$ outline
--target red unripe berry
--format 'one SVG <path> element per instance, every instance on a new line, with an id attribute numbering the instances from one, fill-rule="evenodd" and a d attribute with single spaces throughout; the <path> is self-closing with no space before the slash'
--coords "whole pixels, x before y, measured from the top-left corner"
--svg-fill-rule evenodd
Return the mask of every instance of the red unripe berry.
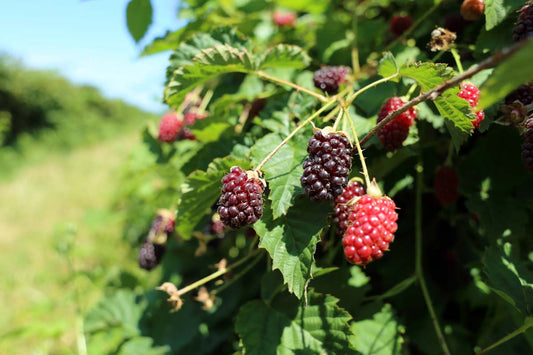
<path id="1" fill-rule="evenodd" d="M 287 11 L 287 12 L 282 11 L 278 10 L 275 10 L 272 15 L 272 19 L 275 25 L 281 27 L 285 26 L 290 27 L 294 26 L 296 21 L 297 17 L 296 13 Z"/>
<path id="2" fill-rule="evenodd" d="M 409 133 L 409 128 L 414 122 L 417 116 L 416 110 L 413 107 L 404 112 L 381 128 L 378 135 L 380 141 L 387 150 L 391 151 L 402 146 Z M 400 97 L 393 97 L 388 99 L 382 107 L 378 115 L 378 123 L 390 114 L 405 105 L 405 103 Z"/>
<path id="3" fill-rule="evenodd" d="M 436 197 L 438 201 L 441 206 L 447 206 L 451 205 L 456 202 L 459 196 L 459 179 L 456 172 L 452 167 L 445 166 L 440 168 L 435 172 L 434 183 L 434 192 Z"/>
<path id="4" fill-rule="evenodd" d="M 159 127 L 158 140 L 162 142 L 173 142 L 176 138 L 183 125 L 183 123 L 175 113 L 168 113 L 163 116 L 160 122 Z"/>
<path id="5" fill-rule="evenodd" d="M 471 107 L 476 107 L 479 101 L 479 97 L 480 93 L 479 89 L 473 84 L 462 84 L 460 88 L 461 88 L 460 93 L 459 91 L 458 96 L 464 99 L 468 102 Z M 475 111 L 476 119 L 471 121 L 474 127 L 474 128 L 478 128 L 484 118 L 484 114 L 483 110 Z"/>
<path id="6" fill-rule="evenodd" d="M 413 22 L 412 16 L 408 15 L 403 16 L 401 15 L 394 15 L 390 20 L 390 31 L 398 36 L 400 36 L 407 30 L 412 26 Z"/>
<path id="7" fill-rule="evenodd" d="M 397 223 L 398 215 L 395 210 L 396 207 L 394 201 L 387 197 L 372 197 L 369 195 L 363 195 L 356 204 L 351 207 L 351 212 L 349 218 L 349 223 L 351 223 L 347 229 L 342 240 L 345 256 L 348 262 L 360 265 L 365 265 L 372 261 L 382 257 L 384 252 L 388 250 L 389 245 L 394 239 L 394 234 L 397 229 Z"/>
<path id="8" fill-rule="evenodd" d="M 483 15 L 485 7 L 485 0 L 466 0 L 462 3 L 460 12 L 462 16 L 465 20 L 474 21 L 478 19 Z"/>
<path id="9" fill-rule="evenodd" d="M 333 219 L 333 221 L 338 228 L 339 234 L 343 235 L 349 225 L 349 217 L 351 209 L 351 205 L 347 204 L 356 197 L 363 196 L 366 192 L 364 186 L 358 181 L 351 181 L 345 189 L 344 189 L 343 193 L 335 198 L 335 216 Z"/>

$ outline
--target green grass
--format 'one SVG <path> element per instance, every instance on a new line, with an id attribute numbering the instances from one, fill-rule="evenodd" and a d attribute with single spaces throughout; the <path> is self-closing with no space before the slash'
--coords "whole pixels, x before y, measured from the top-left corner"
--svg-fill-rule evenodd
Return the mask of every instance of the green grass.
<path id="1" fill-rule="evenodd" d="M 139 134 L 125 133 L 118 139 L 104 141 L 90 146 L 82 146 L 68 153 L 52 152 L 38 162 L 21 166 L 14 172 L 0 180 L 0 246 L 2 253 L 0 260 L 0 305 L 2 312 L 0 319 L 0 354 L 15 353 L 21 354 L 42 353 L 73 353 L 84 345 L 80 320 L 83 313 L 100 298 L 111 280 L 117 280 L 120 273 L 135 278 L 141 273 L 137 269 L 134 254 L 121 239 L 123 212 L 111 209 L 119 181 L 117 176 L 130 151 L 140 140 Z"/>

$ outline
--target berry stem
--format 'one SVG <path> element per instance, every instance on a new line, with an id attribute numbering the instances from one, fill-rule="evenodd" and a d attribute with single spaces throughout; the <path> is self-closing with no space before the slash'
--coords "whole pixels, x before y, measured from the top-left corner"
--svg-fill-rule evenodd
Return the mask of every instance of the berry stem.
<path id="1" fill-rule="evenodd" d="M 351 117 L 348 111 L 344 107 L 343 110 L 345 113 L 350 125 L 354 138 L 359 158 L 360 158 L 361 163 L 363 170 L 363 174 L 365 179 L 365 183 L 367 187 L 367 189 L 370 185 L 370 180 L 365 160 L 361 147 L 356 130 Z"/>
<path id="2" fill-rule="evenodd" d="M 444 337 L 440 327 L 438 321 L 426 283 L 423 275 L 422 256 L 422 203 L 423 181 L 423 167 L 420 154 L 419 157 L 419 162 L 416 167 L 417 175 L 416 192 L 415 213 L 415 237 L 416 243 L 415 266 L 415 274 L 417 275 L 423 295 L 427 307 L 438 338 L 444 354 L 449 355 L 450 353 Z"/>
<path id="3" fill-rule="evenodd" d="M 433 89 L 421 94 L 407 103 L 399 109 L 391 113 L 377 124 L 374 128 L 370 130 L 367 134 L 360 142 L 364 145 L 371 138 L 378 133 L 380 129 L 392 120 L 416 105 L 424 101 L 437 99 L 441 94 L 450 88 L 457 86 L 463 81 L 486 69 L 490 68 L 513 55 L 520 50 L 532 40 L 526 40 L 517 43 L 510 47 L 500 50 L 476 66 L 471 67 L 462 73 L 446 81 Z"/>
<path id="4" fill-rule="evenodd" d="M 464 72 L 460 56 L 456 48 L 451 48 L 450 51 L 456 63 L 458 70 L 460 74 L 463 74 Z"/>
<path id="5" fill-rule="evenodd" d="M 212 294 L 215 295 L 221 292 L 233 284 L 237 281 L 259 262 L 264 254 L 260 252 L 254 260 L 253 260 L 243 269 L 237 274 L 233 276 L 230 280 L 224 283 L 224 284 L 212 291 Z"/>
<path id="6" fill-rule="evenodd" d="M 263 168 L 263 167 L 272 157 L 274 155 L 301 129 L 307 124 L 317 117 L 323 112 L 328 109 L 331 105 L 335 104 L 335 101 L 328 101 L 322 108 L 315 112 L 315 113 L 305 120 L 297 127 L 269 154 L 265 158 L 254 170 L 258 171 Z"/>
<path id="7" fill-rule="evenodd" d="M 249 253 L 248 255 L 241 259 L 237 261 L 233 264 L 227 267 L 217 271 L 189 285 L 183 288 L 178 290 L 178 295 L 180 296 L 185 294 L 221 276 L 243 264 L 261 251 L 260 249 L 256 249 L 253 253 Z"/>
<path id="8" fill-rule="evenodd" d="M 339 110 L 337 117 L 332 128 L 334 132 L 335 131 L 336 131 L 339 124 L 342 119 L 344 112 L 344 110 Z"/>
<path id="9" fill-rule="evenodd" d="M 267 80 L 271 81 L 280 85 L 286 85 L 291 87 L 299 91 L 304 92 L 316 98 L 320 101 L 324 103 L 327 103 L 333 100 L 326 97 L 313 91 L 288 81 L 278 78 L 269 75 L 261 71 L 258 71 L 254 73 L 261 78 Z"/>
<path id="10" fill-rule="evenodd" d="M 437 0 L 433 6 L 428 10 L 419 18 L 414 22 L 412 26 L 407 29 L 404 33 L 389 44 L 385 49 L 386 50 L 390 49 L 391 48 L 399 42 L 406 38 L 407 37 L 424 21 L 436 10 L 442 1 L 443 0 Z"/>
<path id="11" fill-rule="evenodd" d="M 351 55 L 353 72 L 355 79 L 359 76 L 360 72 L 359 59 L 358 46 L 357 41 L 358 43 L 358 27 L 357 14 L 356 14 L 352 16 L 352 30 L 353 34 L 352 45 Z"/>
<path id="12" fill-rule="evenodd" d="M 524 322 L 524 324 L 519 328 L 492 344 L 482 349 L 478 352 L 475 354 L 478 355 L 482 354 L 502 344 L 519 335 L 523 333 L 528 329 L 532 327 L 533 327 L 533 319 L 532 317 L 528 317 Z"/>
<path id="13" fill-rule="evenodd" d="M 206 109 L 214 93 L 212 89 L 211 89 L 207 91 L 202 100 L 198 109 L 199 112 L 204 112 Z"/>
<path id="14" fill-rule="evenodd" d="M 360 89 L 353 94 L 346 102 L 345 106 L 349 106 L 355 99 L 358 96 L 369 89 L 383 83 L 393 79 L 399 75 L 399 72 L 396 73 L 392 75 L 378 80 Z"/>

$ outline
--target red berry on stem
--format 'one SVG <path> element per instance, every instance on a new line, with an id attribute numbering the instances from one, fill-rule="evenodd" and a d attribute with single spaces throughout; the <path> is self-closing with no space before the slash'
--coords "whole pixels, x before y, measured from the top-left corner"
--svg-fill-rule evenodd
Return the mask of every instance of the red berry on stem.
<path id="1" fill-rule="evenodd" d="M 394 234 L 397 229 L 397 223 L 398 215 L 395 210 L 396 206 L 393 200 L 385 196 L 377 197 L 373 197 L 367 194 L 362 196 L 356 204 L 352 206 L 349 221 L 350 224 L 345 233 L 342 240 L 345 256 L 348 262 L 360 265 L 365 265 L 372 261 L 382 257 L 384 252 L 388 250 L 389 245 L 394 239 Z"/>
<path id="2" fill-rule="evenodd" d="M 348 204 L 353 198 L 363 196 L 366 192 L 364 186 L 358 181 L 351 181 L 348 185 L 344 190 L 343 193 L 335 198 L 335 216 L 333 220 L 342 236 L 345 232 L 349 224 L 348 218 L 350 214 L 351 209 L 351 205 Z"/>
<path id="3" fill-rule="evenodd" d="M 303 166 L 304 171 L 300 181 L 307 195 L 313 199 L 318 201 L 327 200 L 332 200 L 337 196 L 341 194 L 348 183 L 348 179 L 352 164 L 351 155 L 352 146 L 349 140 L 343 133 L 337 132 L 331 132 L 328 128 L 315 133 L 310 139 L 307 148 L 309 156 L 304 162 Z"/>
<path id="4" fill-rule="evenodd" d="M 378 135 L 380 141 L 387 150 L 391 151 L 402 146 L 409 133 L 409 128 L 413 123 L 417 116 L 416 110 L 413 107 L 404 112 L 381 128 Z M 391 113 L 401 108 L 405 103 L 400 97 L 393 97 L 388 99 L 382 107 L 378 115 L 378 123 L 381 121 Z"/>
<path id="5" fill-rule="evenodd" d="M 436 171 L 434 179 L 434 192 L 436 197 L 438 201 L 441 206 L 447 206 L 451 205 L 456 202 L 459 196 L 459 181 L 456 170 L 451 167 L 445 166 L 441 167 Z"/>
<path id="6" fill-rule="evenodd" d="M 175 113 L 168 113 L 163 116 L 160 122 L 159 127 L 158 140 L 162 142 L 172 142 L 175 140 L 183 125 L 183 123 Z"/>
<path id="7" fill-rule="evenodd" d="M 479 100 L 480 91 L 475 85 L 471 84 L 462 84 L 460 88 L 461 89 L 458 96 L 466 100 L 470 105 L 473 109 L 478 104 Z M 483 110 L 475 111 L 476 119 L 471 121 L 474 126 L 474 128 L 478 128 L 484 118 L 484 114 Z"/>
<path id="8" fill-rule="evenodd" d="M 390 23 L 390 31 L 398 36 L 400 36 L 407 30 L 412 26 L 413 22 L 412 16 L 408 15 L 403 16 L 401 15 L 394 15 L 390 20 L 389 25 Z"/>
<path id="9" fill-rule="evenodd" d="M 281 27 L 290 27 L 294 26 L 296 21 L 297 17 L 296 13 L 287 11 L 287 12 L 282 11 L 278 10 L 275 10 L 272 15 L 272 19 L 275 25 Z"/>
<path id="10" fill-rule="evenodd" d="M 222 195 L 218 202 L 218 207 L 217 211 L 221 220 L 225 225 L 236 229 L 246 225 L 255 223 L 263 214 L 262 185 L 258 177 L 251 177 L 248 173 L 238 166 L 235 166 L 230 169 L 230 173 L 224 176 L 222 180 L 223 185 L 222 190 Z"/>
<path id="11" fill-rule="evenodd" d="M 460 13 L 465 20 L 474 21 L 478 19 L 483 15 L 485 7 L 485 0 L 464 0 L 463 4 L 462 2 Z"/>

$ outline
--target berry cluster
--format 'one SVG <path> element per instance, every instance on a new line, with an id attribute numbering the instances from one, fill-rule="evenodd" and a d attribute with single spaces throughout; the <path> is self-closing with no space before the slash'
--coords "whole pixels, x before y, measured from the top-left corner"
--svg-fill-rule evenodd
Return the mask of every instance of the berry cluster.
<path id="1" fill-rule="evenodd" d="M 466 100 L 470 105 L 473 109 L 478 104 L 480 91 L 475 85 L 471 84 L 462 84 L 460 88 L 461 88 L 460 93 L 459 91 L 458 96 Z M 480 110 L 475 112 L 476 119 L 471 121 L 475 129 L 480 126 L 481 122 L 484 118 L 484 110 Z"/>
<path id="2" fill-rule="evenodd" d="M 474 21 L 478 19 L 483 15 L 485 8 L 485 0 L 464 0 L 461 6 L 460 12 L 462 17 L 466 20 L 470 21 Z"/>
<path id="3" fill-rule="evenodd" d="M 222 180 L 223 185 L 222 190 L 222 195 L 218 202 L 218 207 L 217 211 L 222 222 L 227 226 L 236 229 L 246 225 L 255 223 L 262 216 L 263 210 L 262 190 L 263 190 L 262 184 L 257 176 L 253 176 L 253 172 L 247 172 L 237 166 L 230 168 L 230 173 L 224 176 Z"/>
<path id="4" fill-rule="evenodd" d="M 346 82 L 346 78 L 351 72 L 350 68 L 343 66 L 325 66 L 314 73 L 313 80 L 315 87 L 329 94 L 334 94 L 338 92 L 339 87 L 341 83 Z"/>
<path id="5" fill-rule="evenodd" d="M 351 206 L 350 202 L 357 197 L 363 196 L 366 192 L 364 186 L 358 181 L 351 181 L 348 185 L 344 190 L 343 193 L 336 197 L 335 202 L 335 216 L 333 220 L 340 234 L 344 234 L 348 226 L 348 219 L 350 214 Z"/>
<path id="6" fill-rule="evenodd" d="M 438 201 L 441 206 L 447 206 L 451 205 L 456 202 L 459 196 L 459 181 L 456 170 L 451 167 L 445 166 L 440 168 L 435 172 L 434 183 L 434 192 L 436 197 Z"/>
<path id="7" fill-rule="evenodd" d="M 520 14 L 513 30 L 513 39 L 516 43 L 533 35 L 533 4 L 527 4 L 521 9 Z"/>
<path id="8" fill-rule="evenodd" d="M 413 124 L 417 116 L 416 110 L 413 107 L 404 112 L 380 129 L 378 136 L 380 141 L 387 150 L 391 151 L 402 146 L 409 133 L 409 129 Z M 405 103 L 400 97 L 393 97 L 388 99 L 382 107 L 378 115 L 378 123 L 381 121 L 391 113 L 401 108 Z"/>
<path id="9" fill-rule="evenodd" d="M 348 227 L 342 239 L 343 246 L 346 259 L 351 263 L 361 265 L 365 265 L 374 260 L 381 258 L 384 252 L 388 250 L 389 245 L 394 239 L 394 234 L 397 229 L 397 223 L 398 215 L 395 210 L 396 206 L 393 200 L 385 196 L 379 197 L 366 194 L 361 197 L 356 204 L 352 205 L 348 221 Z"/>
<path id="10" fill-rule="evenodd" d="M 301 183 L 305 190 L 306 194 L 316 201 L 328 200 L 332 200 L 337 196 L 341 194 L 348 183 L 348 179 L 352 164 L 351 155 L 352 146 L 348 138 L 342 132 L 332 132 L 328 129 L 324 129 L 316 132 L 310 139 L 308 143 L 307 150 L 309 157 L 305 160 L 303 165 L 304 171 L 301 179 Z"/>
<path id="11" fill-rule="evenodd" d="M 533 118 L 529 118 L 525 123 L 525 129 L 526 127 L 525 135 L 525 139 L 522 146 L 522 159 L 526 169 L 528 172 L 533 173 Z"/>
<path id="12" fill-rule="evenodd" d="M 175 214 L 169 210 L 164 209 L 160 209 L 152 222 L 148 235 L 139 253 L 138 260 L 140 267 L 147 270 L 151 270 L 160 263 L 165 251 L 165 244 L 169 234 L 174 233 L 175 223 Z"/>

